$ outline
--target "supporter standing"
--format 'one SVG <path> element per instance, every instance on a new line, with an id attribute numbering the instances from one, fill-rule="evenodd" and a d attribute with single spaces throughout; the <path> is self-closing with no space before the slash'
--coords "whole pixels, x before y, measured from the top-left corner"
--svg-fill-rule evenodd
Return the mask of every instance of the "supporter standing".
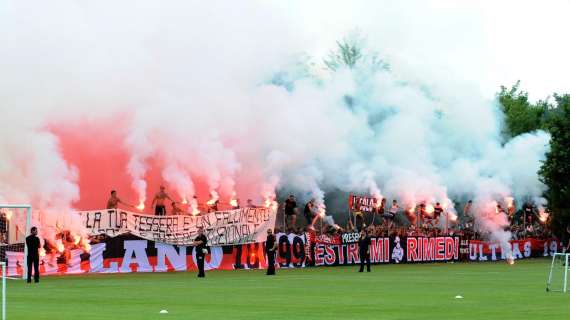
<path id="1" fill-rule="evenodd" d="M 203 228 L 199 227 L 198 230 L 198 236 L 194 239 L 193 244 L 195 248 L 198 270 L 199 270 L 198 277 L 205 278 L 204 266 L 204 262 L 205 256 L 208 252 L 207 245 L 208 241 L 206 236 L 205 236 Z"/>
<path id="2" fill-rule="evenodd" d="M 118 204 L 120 203 L 127 206 L 135 208 L 133 207 L 135 206 L 126 203 L 121 200 L 117 195 L 117 194 L 116 190 L 112 190 L 110 194 L 111 194 L 110 198 L 108 200 L 106 207 L 108 209 L 116 209 L 118 208 Z"/>
<path id="3" fill-rule="evenodd" d="M 37 232 L 38 232 L 36 227 L 32 227 L 30 231 L 30 235 L 26 237 L 27 257 L 27 283 L 31 283 L 32 271 L 32 266 L 34 273 L 34 282 L 37 283 L 39 282 L 39 255 L 40 241 L 37 236 Z"/>
<path id="4" fill-rule="evenodd" d="M 298 209 L 295 197 L 293 195 L 289 195 L 289 197 L 285 200 L 284 207 L 285 216 L 286 220 L 285 219 L 286 227 L 287 229 L 296 227 L 296 221 Z"/>
<path id="5" fill-rule="evenodd" d="M 152 206 L 156 207 L 155 208 L 155 215 L 159 216 L 163 216 L 167 214 L 166 213 L 165 200 L 168 199 L 172 202 L 174 202 L 170 197 L 165 191 L 165 187 L 161 185 L 160 187 L 160 191 L 156 193 L 153 199 L 151 207 Z"/>
<path id="6" fill-rule="evenodd" d="M 382 220 L 382 223 L 380 224 L 384 225 L 387 221 L 386 220 L 385 212 L 386 200 L 387 199 L 383 198 L 382 199 L 379 206 L 376 208 L 376 212 L 373 211 L 374 214 L 373 219 L 371 225 L 374 225 L 375 223 L 375 217 L 376 213 Z"/>
<path id="7" fill-rule="evenodd" d="M 314 200 L 315 199 L 312 199 L 308 202 L 307 202 L 304 208 L 304 216 L 306 219 L 309 229 L 313 229 L 312 221 L 313 221 Z"/>
<path id="8" fill-rule="evenodd" d="M 366 262 L 367 272 L 371 272 L 370 257 L 370 253 L 369 249 L 371 241 L 366 229 L 367 228 L 363 228 L 360 232 L 360 236 L 358 244 L 359 244 L 360 263 L 360 267 L 359 272 L 363 272 L 364 268 L 364 265 Z"/>
<path id="9" fill-rule="evenodd" d="M 392 205 L 389 210 L 387 216 L 389 224 L 388 227 L 390 228 L 392 227 L 396 216 L 399 210 L 399 205 L 396 199 L 395 198 L 392 202 Z"/>
<path id="10" fill-rule="evenodd" d="M 472 214 L 471 215 L 472 200 L 468 200 L 463 209 L 464 223 L 465 230 L 466 229 L 473 230 L 474 228 L 474 220 Z"/>
<path id="11" fill-rule="evenodd" d="M 267 237 L 265 245 L 265 251 L 267 259 L 267 275 L 275 275 L 275 255 L 277 247 L 277 243 L 276 238 L 273 234 L 272 230 L 268 228 L 267 233 Z"/>
<path id="12" fill-rule="evenodd" d="M 438 202 L 436 202 L 436 204 L 434 207 L 434 215 L 435 225 L 438 226 L 440 221 L 440 218 L 443 212 L 443 209 L 440 203 Z"/>

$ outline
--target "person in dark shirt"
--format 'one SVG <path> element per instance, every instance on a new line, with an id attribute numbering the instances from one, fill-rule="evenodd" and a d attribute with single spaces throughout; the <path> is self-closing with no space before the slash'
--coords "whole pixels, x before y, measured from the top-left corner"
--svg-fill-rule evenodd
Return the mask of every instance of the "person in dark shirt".
<path id="1" fill-rule="evenodd" d="M 204 266 L 204 262 L 205 256 L 208 252 L 207 245 L 208 240 L 204 233 L 203 228 L 198 228 L 198 236 L 194 239 L 193 244 L 195 248 L 196 252 L 197 265 L 199 270 L 198 277 L 205 277 Z"/>
<path id="2" fill-rule="evenodd" d="M 530 217 L 534 215 L 535 213 L 535 211 L 533 207 L 533 204 L 529 202 L 526 202 L 523 206 L 523 216 L 521 220 L 523 221 L 523 225 L 529 224 L 528 223 L 528 217 Z"/>
<path id="3" fill-rule="evenodd" d="M 275 275 L 275 255 L 277 247 L 276 237 L 273 234 L 272 230 L 268 228 L 267 233 L 267 237 L 265 246 L 265 250 L 267 258 L 267 275 Z"/>
<path id="4" fill-rule="evenodd" d="M 434 220 L 436 220 L 432 223 L 436 225 L 434 226 L 438 226 L 439 224 L 440 219 L 444 211 L 442 205 L 441 206 L 440 202 L 436 202 L 436 204 L 434 207 Z"/>
<path id="5" fill-rule="evenodd" d="M 426 221 L 429 217 L 427 214 L 426 208 L 426 204 L 425 203 L 421 203 L 418 208 L 418 217 L 419 219 L 418 224 L 418 228 L 423 228 Z"/>
<path id="6" fill-rule="evenodd" d="M 296 225 L 297 205 L 295 197 L 291 194 L 285 201 L 284 208 L 286 219 L 286 227 L 289 228 L 295 228 Z"/>
<path id="7" fill-rule="evenodd" d="M 40 241 L 37 235 L 37 227 L 32 227 L 30 231 L 30 235 L 26 237 L 27 257 L 27 283 L 31 283 L 32 271 L 32 265 L 34 270 L 34 282 L 37 283 L 39 282 L 39 255 Z"/>
<path id="8" fill-rule="evenodd" d="M 313 214 L 314 206 L 314 199 L 311 199 L 310 201 L 306 203 L 304 210 L 304 215 L 306 219 L 308 227 L 311 229 L 313 228 L 312 222 L 314 213 Z"/>
<path id="9" fill-rule="evenodd" d="M 359 272 L 363 272 L 365 261 L 367 268 L 367 272 L 371 272 L 370 257 L 370 253 L 369 249 L 371 241 L 367 231 L 364 227 L 360 232 L 360 236 L 358 244 L 359 244 L 360 263 L 360 267 Z"/>

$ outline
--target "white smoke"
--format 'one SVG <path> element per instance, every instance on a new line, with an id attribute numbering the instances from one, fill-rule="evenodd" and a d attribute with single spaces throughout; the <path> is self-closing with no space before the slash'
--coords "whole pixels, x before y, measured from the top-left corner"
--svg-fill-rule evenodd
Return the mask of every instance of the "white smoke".
<path id="1" fill-rule="evenodd" d="M 407 207 L 421 202 L 471 198 L 483 205 L 512 196 L 519 202 L 526 197 L 539 199 L 544 189 L 536 174 L 548 145 L 549 135 L 540 131 L 504 142 L 500 134 L 502 119 L 496 102 L 481 93 L 481 86 L 488 86 L 485 60 L 476 60 L 485 53 L 484 16 L 469 8 L 439 7 L 435 2 L 391 5 L 382 2 L 356 3 L 347 8 L 342 5 L 293 2 L 288 9 L 303 5 L 304 10 L 283 10 L 279 4 L 178 1 L 161 4 L 152 1 L 122 2 L 100 1 L 80 4 L 65 0 L 58 5 L 39 2 L 31 6 L 21 2 L 10 2 L 0 16 L 0 35 L 0 91 L 2 114 L 0 145 L 0 200 L 33 202 L 45 208 L 69 208 L 79 195 L 76 169 L 62 158 L 56 139 L 45 126 L 86 118 L 101 121 L 120 113 L 130 116 L 124 141 L 119 141 L 129 152 L 127 171 L 132 178 L 132 185 L 143 203 L 147 192 L 145 177 L 151 164 L 158 165 L 165 181 L 176 190 L 177 196 L 194 202 L 196 180 L 206 181 L 210 192 L 228 198 L 243 189 L 250 190 L 243 196 L 274 199 L 276 188 L 299 192 L 304 199 L 314 198 L 323 211 L 327 190 L 368 192 L 378 198 L 398 198 Z M 337 40 L 357 27 L 370 39 L 361 43 L 369 54 L 376 52 L 391 65 L 390 69 L 372 68 L 369 60 L 350 69 L 327 70 L 322 61 Z M 472 40 L 458 43 L 457 38 Z"/>

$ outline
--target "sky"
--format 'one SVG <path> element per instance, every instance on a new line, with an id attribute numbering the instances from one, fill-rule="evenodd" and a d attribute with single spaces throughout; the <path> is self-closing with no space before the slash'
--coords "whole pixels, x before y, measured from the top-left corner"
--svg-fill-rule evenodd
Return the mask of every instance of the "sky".
<path id="1" fill-rule="evenodd" d="M 543 99 L 555 92 L 568 92 L 570 88 L 568 77 L 570 70 L 570 43 L 566 40 L 570 27 L 570 20 L 566 18 L 570 12 L 570 0 L 541 1 L 523 0 L 476 1 L 429 0 L 427 1 L 292 1 L 282 2 L 280 7 L 290 19 L 299 22 L 294 25 L 296 31 L 310 36 L 311 51 L 324 55 L 339 36 L 354 28 L 363 31 L 377 49 L 386 55 L 391 63 L 400 69 L 408 68 L 410 73 L 425 80 L 445 78 L 450 75 L 469 81 L 486 96 L 492 97 L 501 85 L 510 86 L 520 79 L 532 100 Z"/>

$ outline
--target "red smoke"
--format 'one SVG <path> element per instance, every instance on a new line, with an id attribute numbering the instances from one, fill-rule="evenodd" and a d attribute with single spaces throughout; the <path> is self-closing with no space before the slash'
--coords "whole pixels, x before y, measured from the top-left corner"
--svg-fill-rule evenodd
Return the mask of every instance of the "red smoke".
<path id="1" fill-rule="evenodd" d="M 122 115 L 113 119 L 85 120 L 53 124 L 48 127 L 59 139 L 61 151 L 64 159 L 70 164 L 77 167 L 79 173 L 78 183 L 80 191 L 80 199 L 72 206 L 79 210 L 104 209 L 111 190 L 117 190 L 119 197 L 124 201 L 133 205 L 138 205 L 138 197 L 131 185 L 131 179 L 126 170 L 129 159 L 128 151 L 124 146 L 126 130 L 129 124 L 128 116 Z M 162 179 L 161 172 L 163 166 L 160 155 L 148 159 L 148 170 L 144 178 L 148 184 L 146 198 L 146 213 L 151 211 L 150 205 L 154 194 L 161 184 L 165 185 L 170 196 L 176 201 L 181 201 L 175 191 Z M 262 179 L 260 170 L 245 165 L 243 171 L 237 178 L 236 189 L 242 205 L 250 198 L 260 201 L 259 189 Z M 204 178 L 192 176 L 199 202 L 204 204 L 209 198 L 209 190 Z M 231 194 L 224 194 L 222 189 L 221 202 L 228 202 Z"/>

